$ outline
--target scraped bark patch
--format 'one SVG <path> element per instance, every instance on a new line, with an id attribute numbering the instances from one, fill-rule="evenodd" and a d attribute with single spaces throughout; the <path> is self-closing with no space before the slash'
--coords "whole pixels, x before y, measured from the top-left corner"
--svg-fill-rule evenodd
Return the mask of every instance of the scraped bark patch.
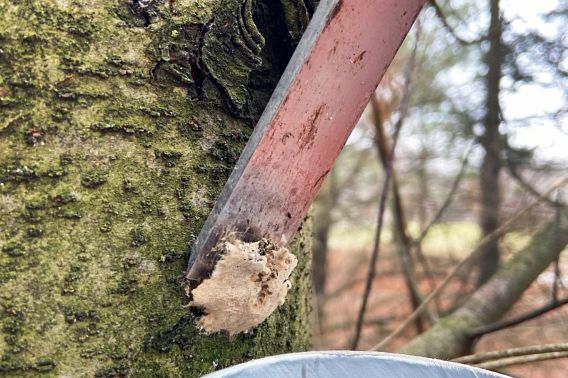
<path id="1" fill-rule="evenodd" d="M 297 258 L 285 248 L 279 248 L 269 241 L 264 239 L 257 242 L 246 243 L 234 238 L 228 238 L 221 241 L 215 248 L 222 256 L 217 263 L 210 278 L 206 279 L 191 292 L 192 300 L 189 305 L 203 310 L 204 314 L 197 319 L 198 326 L 208 333 L 225 331 L 232 335 L 250 330 L 266 319 L 279 305 L 283 304 L 288 290 L 291 286 L 289 279 L 291 273 L 297 264 Z"/>

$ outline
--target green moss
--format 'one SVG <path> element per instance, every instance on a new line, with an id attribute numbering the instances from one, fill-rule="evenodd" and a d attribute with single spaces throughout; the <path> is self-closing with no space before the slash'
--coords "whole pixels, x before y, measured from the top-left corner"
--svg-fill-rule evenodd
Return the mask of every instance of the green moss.
<path id="1" fill-rule="evenodd" d="M 288 36 L 291 41 L 299 41 L 300 38 L 309 21 L 308 9 L 305 3 L 309 3 L 311 1 L 297 0 L 279 0 L 282 7 L 285 22 L 288 32 Z"/>
<path id="2" fill-rule="evenodd" d="M 95 188 L 104 184 L 107 182 L 107 178 L 105 174 L 100 172 L 91 172 L 82 176 L 81 181 L 82 186 L 86 187 L 87 188 Z"/>
<path id="3" fill-rule="evenodd" d="M 204 2 L 184 0 L 153 2 L 148 10 L 133 9 L 127 3 L 108 0 L 93 2 L 48 0 L 25 2 L 13 0 L 0 3 L 0 186 L 0 375 L 9 377 L 54 376 L 194 376 L 258 356 L 308 348 L 306 245 L 293 247 L 301 262 L 294 279 L 295 286 L 286 304 L 253 334 L 229 340 L 223 335 L 201 336 L 194 327 L 179 280 L 187 260 L 187 253 L 252 130 L 250 120 L 234 116 L 244 114 L 249 101 L 260 101 L 248 87 L 249 74 L 260 61 L 257 52 L 263 42 L 252 21 L 253 2 L 211 0 Z M 233 26 L 225 36 L 221 24 L 211 24 L 213 14 Z M 235 50 L 234 57 L 224 51 L 214 56 L 224 46 Z M 242 41 L 233 45 L 230 39 L 239 37 Z M 230 62 L 226 72 L 221 65 Z M 227 111 L 226 100 L 233 111 Z"/>
<path id="4" fill-rule="evenodd" d="M 305 230 L 292 244 L 291 249 L 299 259 L 299 263 L 292 276 L 293 286 L 285 303 L 263 323 L 249 334 L 238 335 L 233 339 L 221 334 L 202 335 L 193 327 L 194 319 L 193 315 L 182 312 L 175 312 L 166 316 L 156 314 L 150 318 L 148 335 L 144 342 L 145 348 L 153 357 L 150 364 L 145 360 L 133 369 L 142 376 L 151 376 L 152 370 L 159 366 L 156 362 L 172 354 L 177 354 L 177 368 L 172 376 L 197 376 L 253 358 L 292 351 L 305 350 L 309 347 L 310 333 L 307 319 L 310 311 L 309 297 L 305 293 L 309 292 L 309 286 L 310 256 L 303 253 L 309 246 L 309 230 Z M 161 329 L 156 329 L 154 324 L 159 321 L 171 325 Z"/>
<path id="5" fill-rule="evenodd" d="M 111 123 L 102 122 L 98 122 L 91 125 L 91 129 L 95 131 L 103 132 L 110 132 L 123 133 L 127 135 L 131 135 L 134 134 L 139 135 L 150 134 L 150 131 L 145 127 L 133 124 L 127 124 L 129 123 L 118 125 Z"/>
<path id="6" fill-rule="evenodd" d="M 248 94 L 247 85 L 251 71 L 261 67 L 262 61 L 259 56 L 261 50 L 264 45 L 264 39 L 258 30 L 252 18 L 252 4 L 250 0 L 243 3 L 237 0 L 225 0 L 204 33 L 200 52 L 202 63 L 206 72 L 223 91 L 230 108 L 237 113 L 242 113 L 245 109 Z"/>

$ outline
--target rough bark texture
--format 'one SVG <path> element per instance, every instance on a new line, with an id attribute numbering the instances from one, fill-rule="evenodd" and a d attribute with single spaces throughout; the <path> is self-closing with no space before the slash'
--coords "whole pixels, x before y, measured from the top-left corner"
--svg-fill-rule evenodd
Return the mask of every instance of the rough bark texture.
<path id="1" fill-rule="evenodd" d="M 474 329 L 494 322 L 506 314 L 509 309 L 513 306 L 523 293 L 538 276 L 559 254 L 568 245 L 568 220 L 565 214 L 560 225 L 551 223 L 533 237 L 529 245 L 516 255 L 505 265 L 462 306 L 452 314 L 439 321 L 436 325 L 425 333 L 414 339 L 399 351 L 403 353 L 443 359 L 450 359 L 470 353 L 471 346 L 475 339 L 468 334 Z"/>
<path id="2" fill-rule="evenodd" d="M 505 51 L 501 40 L 502 30 L 502 22 L 500 13 L 499 0 L 489 0 L 491 17 L 488 33 L 490 45 L 489 49 L 485 57 L 488 70 L 486 77 L 486 91 L 484 129 L 484 134 L 479 140 L 485 152 L 480 174 L 480 189 L 481 203 L 480 225 L 484 236 L 489 235 L 499 227 L 499 212 L 501 204 L 499 179 L 501 168 L 501 136 L 499 130 L 501 118 L 500 99 L 500 84 L 502 76 L 502 67 L 505 56 Z M 478 285 L 485 283 L 495 272 L 498 268 L 500 255 L 499 248 L 499 239 L 495 239 L 486 245 L 480 255 Z"/>
<path id="3" fill-rule="evenodd" d="M 0 245 L 0 375 L 10 377 L 42 376 L 105 377 L 192 377 L 255 357 L 304 349 L 308 346 L 309 238 L 305 227 L 290 248 L 300 261 L 292 277 L 293 286 L 286 303 L 254 332 L 231 339 L 223 335 L 201 336 L 184 306 L 187 301 L 179 282 L 185 268 L 187 252 L 229 174 L 281 72 L 307 17 L 303 1 L 197 0 L 96 0 L 0 0 Z"/>

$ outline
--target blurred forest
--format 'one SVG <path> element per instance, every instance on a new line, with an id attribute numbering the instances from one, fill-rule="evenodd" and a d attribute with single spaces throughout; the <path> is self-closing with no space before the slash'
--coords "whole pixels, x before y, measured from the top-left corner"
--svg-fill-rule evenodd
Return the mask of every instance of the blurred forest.
<path id="1" fill-rule="evenodd" d="M 566 216 L 568 152 L 568 2 L 549 0 L 539 2 L 440 0 L 429 1 L 369 104 L 348 144 L 323 186 L 314 207 L 314 242 L 313 273 L 315 299 L 314 346 L 321 349 L 348 349 L 396 351 L 448 359 L 481 352 L 531 346 L 535 348 L 511 352 L 508 356 L 482 357 L 472 363 L 516 376 L 565 377 L 568 364 L 568 338 L 568 285 L 568 254 L 562 254 L 568 240 Z"/>

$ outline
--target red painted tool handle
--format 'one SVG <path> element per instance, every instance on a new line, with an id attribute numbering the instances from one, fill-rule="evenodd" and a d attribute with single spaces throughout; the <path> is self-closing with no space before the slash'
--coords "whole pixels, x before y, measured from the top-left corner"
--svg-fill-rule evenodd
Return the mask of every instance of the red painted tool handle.
<path id="1" fill-rule="evenodd" d="M 370 97 L 389 65 L 425 1 L 420 0 L 322 0 L 242 155 L 197 240 L 189 264 L 188 280 L 200 280 L 212 269 L 217 257 L 211 250 L 223 234 L 235 231 L 245 239 L 257 239 L 267 237 L 282 244 L 288 242 L 301 223 L 323 180 L 340 152 Z"/>

